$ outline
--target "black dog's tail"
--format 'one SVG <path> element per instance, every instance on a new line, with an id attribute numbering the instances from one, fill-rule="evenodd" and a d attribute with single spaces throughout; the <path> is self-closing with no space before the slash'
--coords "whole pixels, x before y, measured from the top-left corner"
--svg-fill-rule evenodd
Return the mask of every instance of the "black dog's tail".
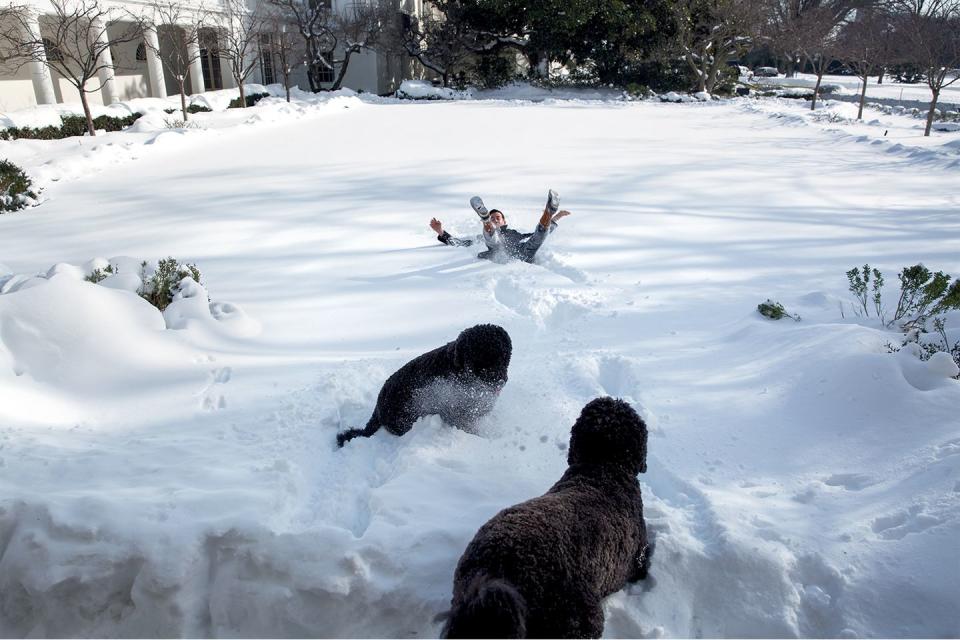
<path id="1" fill-rule="evenodd" d="M 460 605 L 452 609 L 441 636 L 446 638 L 526 638 L 526 628 L 527 606 L 523 597 L 512 584 L 504 580 L 491 578 L 483 575 L 473 580 L 468 587 Z"/>
<path id="2" fill-rule="evenodd" d="M 345 443 L 356 437 L 369 437 L 373 435 L 379 430 L 380 426 L 379 422 L 374 415 L 368 422 L 365 428 L 361 429 L 350 429 L 344 432 L 337 434 L 337 442 L 338 448 L 343 447 Z"/>

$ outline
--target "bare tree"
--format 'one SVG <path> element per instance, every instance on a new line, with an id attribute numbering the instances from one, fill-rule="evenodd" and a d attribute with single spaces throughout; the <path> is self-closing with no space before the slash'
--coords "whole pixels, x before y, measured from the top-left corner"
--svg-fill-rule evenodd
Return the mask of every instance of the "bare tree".
<path id="1" fill-rule="evenodd" d="M 310 90 L 316 93 L 323 90 L 322 85 L 328 76 L 332 76 L 333 66 L 332 52 L 337 41 L 333 31 L 333 17 L 330 0 L 270 0 L 271 5 L 279 13 L 281 18 L 289 22 L 303 40 L 303 51 Z"/>
<path id="2" fill-rule="evenodd" d="M 387 3 L 374 2 L 362 3 L 357 2 L 347 5 L 340 10 L 332 12 L 332 33 L 334 40 L 332 51 L 339 55 L 329 62 L 338 69 L 331 90 L 335 91 L 341 87 L 353 55 L 366 51 L 374 51 L 378 45 L 383 34 L 385 24 L 397 18 L 397 11 Z"/>
<path id="3" fill-rule="evenodd" d="M 803 54 L 802 41 L 810 36 L 809 25 L 811 21 L 807 18 L 812 14 L 817 14 L 816 21 L 826 23 L 832 29 L 844 22 L 853 10 L 874 4 L 877 0 L 762 0 L 765 5 L 765 27 L 763 31 L 766 40 L 774 51 L 786 59 L 785 71 L 788 76 L 793 75 Z"/>
<path id="4" fill-rule="evenodd" d="M 259 63 L 258 55 L 261 33 L 265 31 L 266 18 L 267 14 L 260 0 L 249 3 L 245 0 L 220 0 L 222 6 L 227 10 L 223 13 L 212 13 L 213 22 L 216 24 L 221 54 L 227 59 L 231 74 L 238 87 L 241 108 L 247 105 L 244 83 Z"/>
<path id="5" fill-rule="evenodd" d="M 858 11 L 856 17 L 843 28 L 840 39 L 841 55 L 847 67 L 856 74 L 861 83 L 861 89 L 857 119 L 862 119 L 868 81 L 875 74 L 882 78 L 884 67 L 889 61 L 891 53 L 891 46 L 894 28 L 889 14 L 880 7 Z"/>
<path id="6" fill-rule="evenodd" d="M 117 18 L 98 0 L 49 0 L 54 13 L 45 16 L 44 25 L 48 29 L 43 36 L 40 31 L 38 15 L 33 8 L 25 5 L 7 7 L 0 31 L 0 48 L 7 50 L 5 65 L 17 69 L 31 62 L 39 62 L 58 74 L 78 91 L 89 135 L 94 136 L 95 132 L 87 94 L 99 92 L 108 81 L 99 77 L 102 72 L 113 72 L 110 50 L 112 46 L 142 40 L 144 21 L 135 15 L 125 15 L 123 23 L 113 23 L 110 33 L 106 27 Z"/>
<path id="7" fill-rule="evenodd" d="M 499 45 L 497 38 L 478 32 L 468 25 L 464 17 L 464 6 L 455 0 L 431 0 L 430 4 L 426 6 L 421 16 L 407 16 L 400 35 L 401 46 L 405 53 L 415 58 L 425 67 L 441 76 L 444 87 L 448 86 L 451 76 L 470 62 L 476 53 L 492 50 Z"/>
<path id="8" fill-rule="evenodd" d="M 926 81 L 932 95 L 926 121 L 925 136 L 929 136 L 941 90 L 960 80 L 955 70 L 960 64 L 960 0 L 892 0 L 892 6 L 897 12 L 898 30 L 907 48 L 904 55 L 923 69 Z"/>
<path id="9" fill-rule="evenodd" d="M 833 7 L 824 6 L 807 10 L 794 23 L 794 34 L 796 45 L 799 51 L 809 63 L 817 77 L 811 104 L 811 110 L 815 110 L 823 77 L 826 71 L 835 60 L 840 52 L 840 45 L 839 36 L 842 26 L 837 20 Z"/>
<path id="10" fill-rule="evenodd" d="M 166 69 L 176 80 L 180 95 L 183 120 L 187 122 L 188 116 L 185 86 L 194 65 L 201 59 L 200 38 L 200 31 L 210 19 L 210 12 L 201 5 L 187 5 L 177 0 L 155 0 L 151 6 L 155 22 L 159 24 L 157 46 L 152 45 L 150 39 L 145 39 L 145 46 L 153 50 Z M 167 55 L 160 56 L 161 48 Z"/>
<path id="11" fill-rule="evenodd" d="M 274 68 L 279 69 L 284 84 L 287 102 L 290 102 L 291 79 L 294 66 L 297 62 L 303 60 L 302 43 L 293 26 L 288 23 L 286 14 L 274 6 L 267 16 L 265 24 L 266 29 L 265 33 L 266 39 L 261 41 L 261 55 L 269 56 L 274 63 Z"/>
<path id="12" fill-rule="evenodd" d="M 700 91 L 713 93 L 720 78 L 720 72 L 727 66 L 727 62 L 743 53 L 752 42 L 752 35 L 756 33 L 759 22 L 759 4 L 753 0 L 685 0 L 675 12 L 677 41 L 685 59 L 698 79 Z"/>

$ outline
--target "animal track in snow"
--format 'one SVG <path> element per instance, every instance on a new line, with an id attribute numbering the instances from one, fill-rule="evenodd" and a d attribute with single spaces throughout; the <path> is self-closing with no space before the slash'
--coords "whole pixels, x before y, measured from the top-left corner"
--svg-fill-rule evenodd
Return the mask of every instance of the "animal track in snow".
<path id="1" fill-rule="evenodd" d="M 505 277 L 496 281 L 492 289 L 492 294 L 495 301 L 517 314 L 531 318 L 539 327 L 556 328 L 589 313 L 592 308 L 600 307 L 599 301 L 588 295 L 573 293 L 525 285 L 519 278 Z"/>
<path id="2" fill-rule="evenodd" d="M 823 480 L 824 484 L 831 486 L 838 486 L 851 491 L 859 491 L 873 485 L 877 482 L 866 474 L 854 473 L 842 473 L 840 474 L 834 474 Z"/>
<path id="3" fill-rule="evenodd" d="M 227 408 L 226 399 L 221 390 L 220 386 L 230 381 L 232 376 L 232 367 L 212 368 L 209 373 L 210 381 L 201 393 L 202 397 L 201 406 L 203 410 L 212 411 Z"/>
<path id="4" fill-rule="evenodd" d="M 819 554 L 806 554 L 797 558 L 795 566 L 791 572 L 791 578 L 796 584 L 801 597 L 798 615 L 798 620 L 803 637 L 836 637 L 847 627 L 843 615 L 843 607 L 838 601 L 842 598 L 845 587 L 845 579 L 837 569 L 829 564 Z"/>
<path id="5" fill-rule="evenodd" d="M 919 533 L 944 522 L 939 517 L 924 513 L 922 505 L 913 505 L 909 509 L 896 512 L 892 514 L 875 518 L 871 525 L 872 530 L 881 538 L 889 540 L 899 540 L 912 533 Z"/>
<path id="6" fill-rule="evenodd" d="M 952 439 L 937 446 L 934 451 L 934 456 L 937 460 L 960 454 L 960 438 Z"/>

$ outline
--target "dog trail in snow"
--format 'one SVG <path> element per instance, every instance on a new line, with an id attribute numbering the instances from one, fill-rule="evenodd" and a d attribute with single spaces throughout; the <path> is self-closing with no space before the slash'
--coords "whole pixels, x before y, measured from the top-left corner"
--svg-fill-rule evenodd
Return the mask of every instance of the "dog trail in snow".
<path id="1" fill-rule="evenodd" d="M 209 368 L 207 376 L 208 382 L 199 393 L 201 408 L 205 411 L 215 411 L 225 409 L 227 404 L 223 385 L 229 383 L 233 374 L 231 366 Z M 202 366 L 209 366 L 216 363 L 216 357 L 211 354 L 196 358 L 197 363 Z"/>

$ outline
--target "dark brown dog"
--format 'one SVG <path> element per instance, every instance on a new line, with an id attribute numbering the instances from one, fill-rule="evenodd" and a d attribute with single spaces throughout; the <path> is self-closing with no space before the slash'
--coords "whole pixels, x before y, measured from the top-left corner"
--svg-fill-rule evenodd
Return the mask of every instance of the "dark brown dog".
<path id="1" fill-rule="evenodd" d="M 404 435 L 418 418 L 428 415 L 439 415 L 445 422 L 470 432 L 479 418 L 492 410 L 498 394 L 507 381 L 507 372 L 512 352 L 512 343 L 506 331 L 497 325 L 483 324 L 466 329 L 460 333 L 456 340 L 413 359 L 390 376 L 381 388 L 373 414 L 364 429 L 352 429 L 337 435 L 338 446 L 342 447 L 347 441 L 359 436 L 370 437 L 381 427 L 398 436 Z"/>
<path id="2" fill-rule="evenodd" d="M 599 638 L 605 625 L 601 601 L 630 582 L 646 578 L 653 550 L 648 541 L 637 474 L 646 471 L 647 430 L 643 421 L 626 402 L 602 397 L 587 404 L 572 429 L 568 457 L 568 470 L 545 495 L 503 510 L 482 526 L 463 554 L 455 572 L 451 613 L 442 634 L 448 638 Z"/>

